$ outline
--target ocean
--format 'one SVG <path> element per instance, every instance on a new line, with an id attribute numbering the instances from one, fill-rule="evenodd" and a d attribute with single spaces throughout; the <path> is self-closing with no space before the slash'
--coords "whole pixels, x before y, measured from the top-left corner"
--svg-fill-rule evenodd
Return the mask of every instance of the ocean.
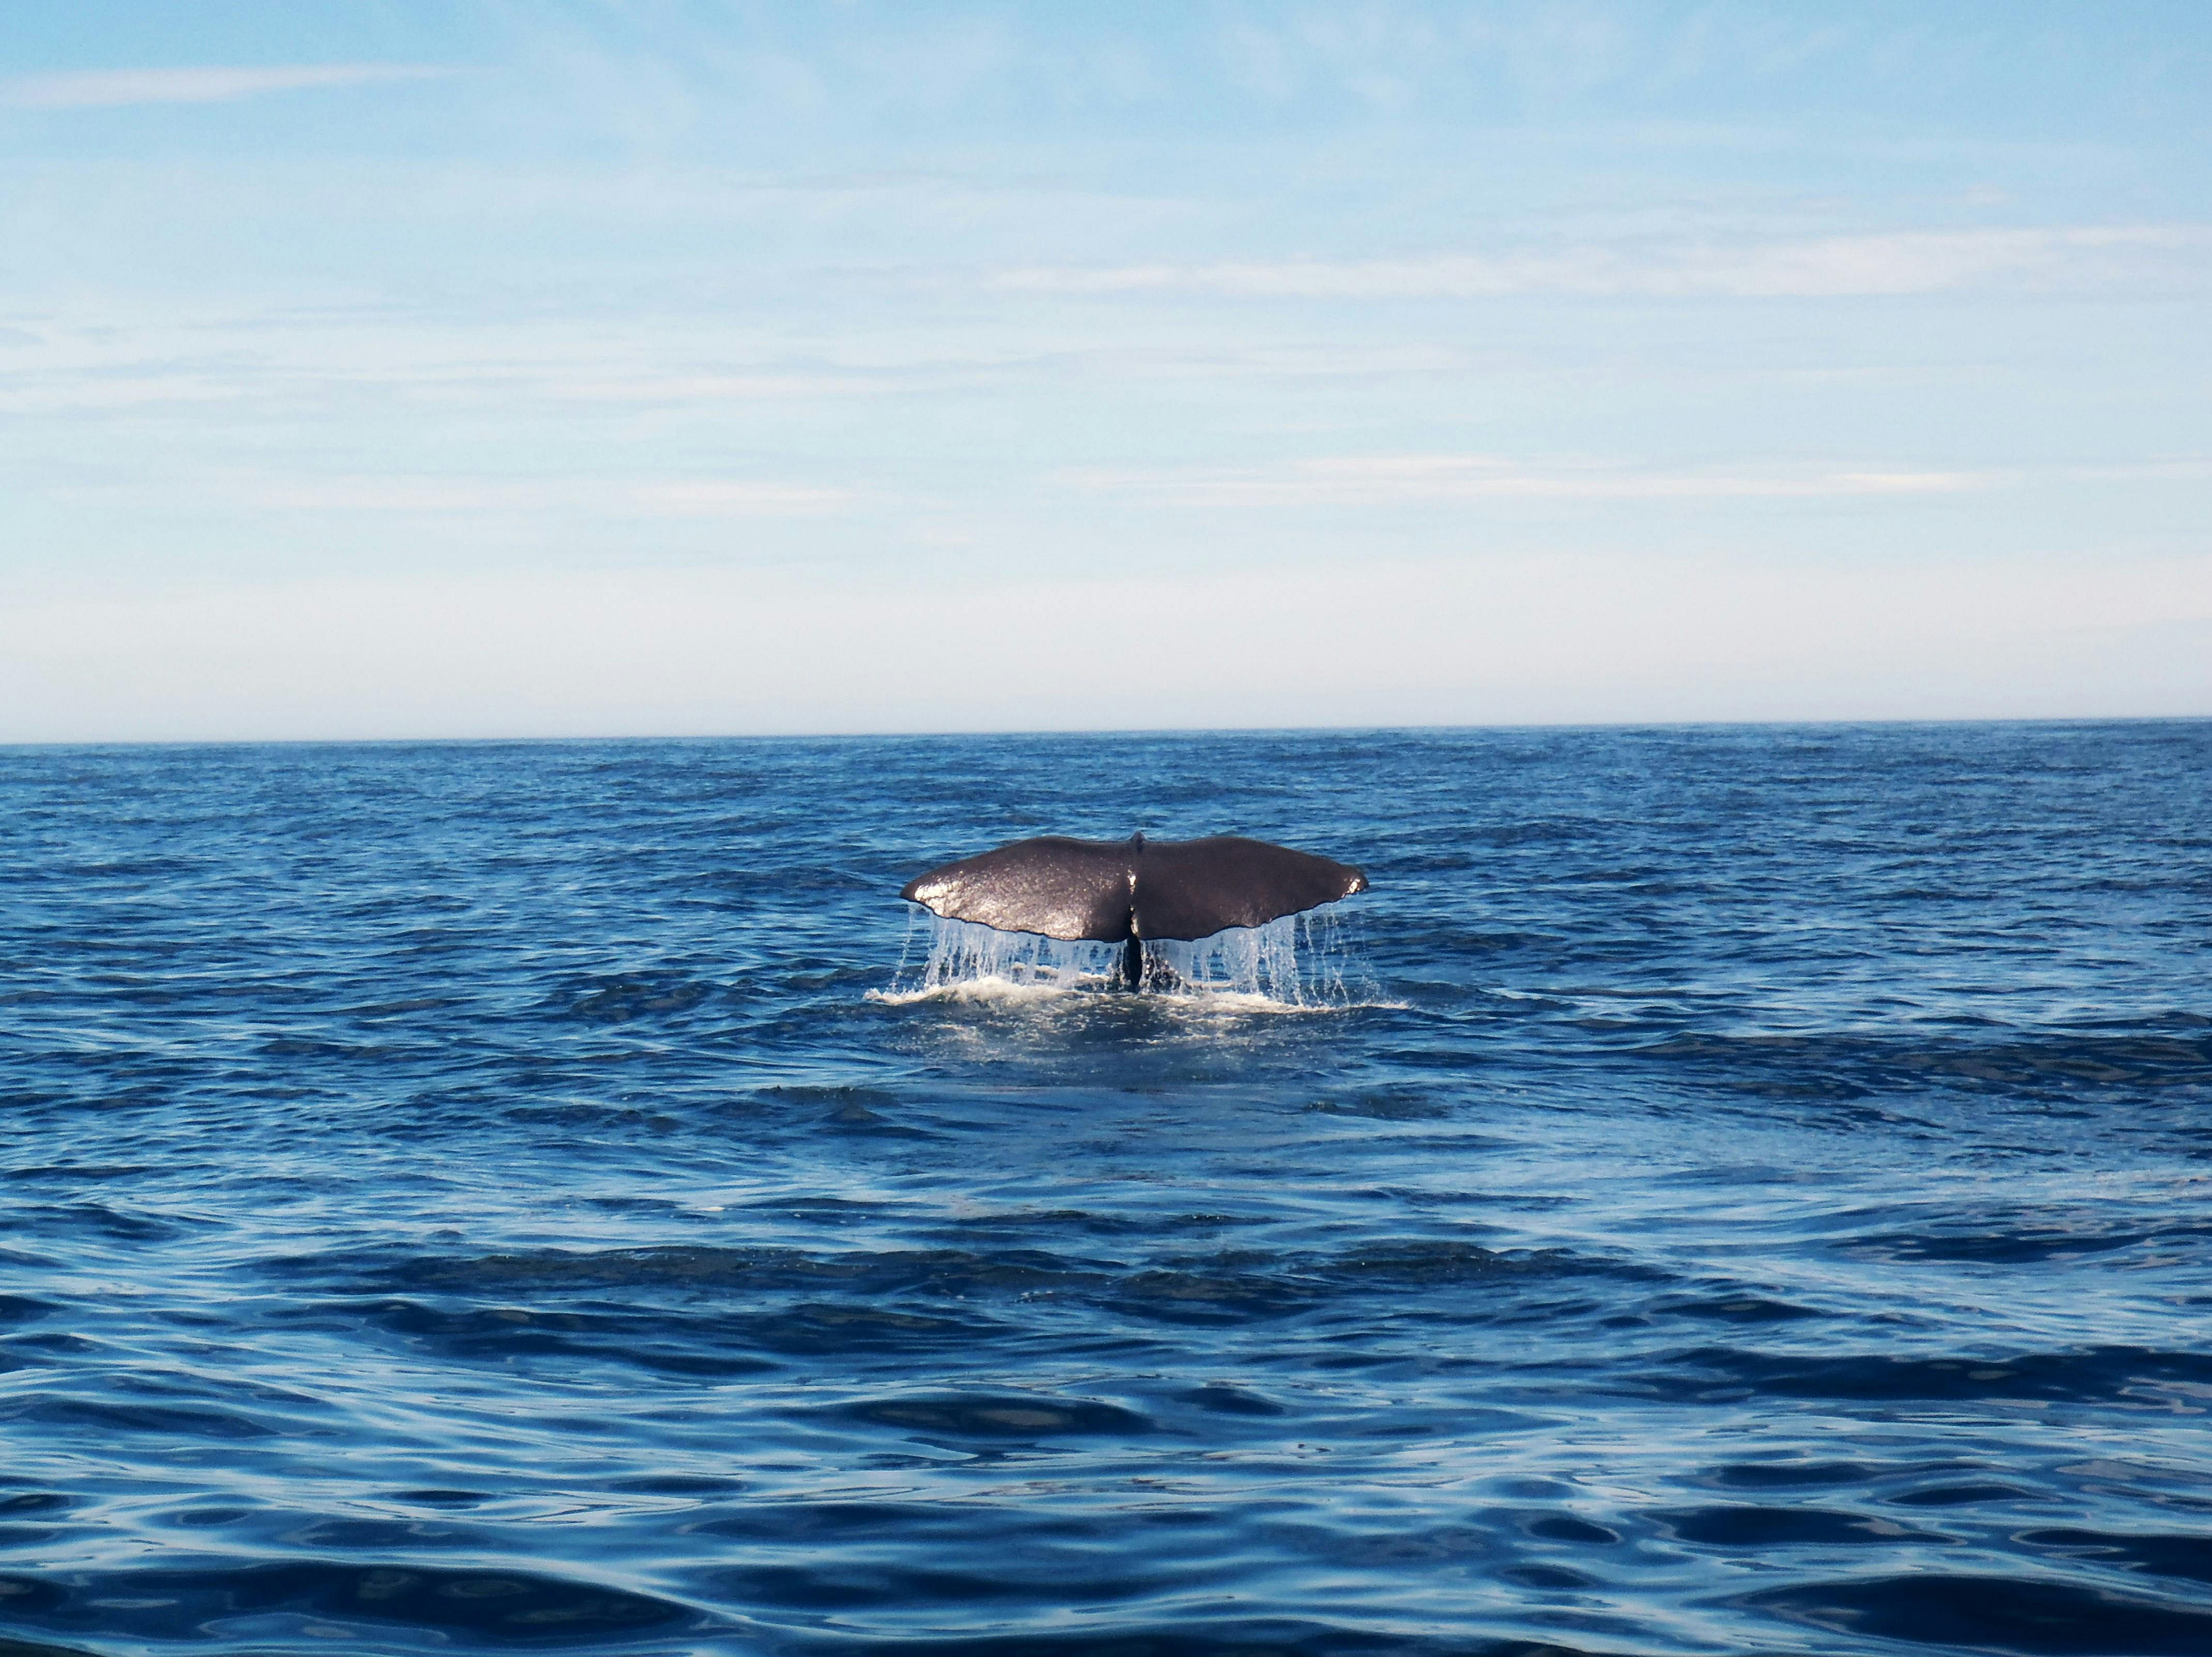
<path id="1" fill-rule="evenodd" d="M 1280 1654 L 2193 1653 L 2212 1638 L 2212 722 L 2136 722 L 9 749 L 0 768 L 0 1653 L 984 1653 L 1097 1657 Z M 1372 886 L 1310 925 L 1215 950 L 1166 995 L 1093 988 L 1079 958 L 988 947 L 909 913 L 899 886 L 933 864 L 1039 832 L 1116 838 L 1248 833 L 1362 865 Z"/>

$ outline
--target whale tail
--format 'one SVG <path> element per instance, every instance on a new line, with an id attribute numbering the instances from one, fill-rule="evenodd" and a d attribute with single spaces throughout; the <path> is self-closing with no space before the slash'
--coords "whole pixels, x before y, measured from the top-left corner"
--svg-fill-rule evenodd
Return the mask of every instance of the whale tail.
<path id="1" fill-rule="evenodd" d="M 935 868 L 909 882 L 900 893 L 942 917 L 1063 940 L 1122 942 L 1122 977 L 1132 989 L 1142 984 L 1146 940 L 1198 940 L 1233 927 L 1253 927 L 1347 897 L 1367 887 L 1361 870 L 1324 857 L 1243 837 L 1221 836 L 1181 842 L 1148 841 L 1140 832 L 1126 842 L 1089 841 L 1055 836 L 1024 839 Z"/>

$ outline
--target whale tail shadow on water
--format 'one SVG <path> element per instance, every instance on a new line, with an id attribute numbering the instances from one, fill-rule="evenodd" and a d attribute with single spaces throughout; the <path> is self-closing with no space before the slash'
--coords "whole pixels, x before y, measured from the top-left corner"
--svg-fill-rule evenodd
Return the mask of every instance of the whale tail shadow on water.
<path id="1" fill-rule="evenodd" d="M 1231 928 L 1255 927 L 1359 892 L 1368 885 L 1361 870 L 1323 857 L 1242 837 L 1221 836 L 1181 842 L 1147 841 L 1140 832 L 1124 843 L 1045 837 L 1023 840 L 935 868 L 908 883 L 900 894 L 943 917 L 1060 940 L 1124 942 L 1123 976 L 1133 990 L 1143 982 L 1145 940 L 1197 941 Z"/>

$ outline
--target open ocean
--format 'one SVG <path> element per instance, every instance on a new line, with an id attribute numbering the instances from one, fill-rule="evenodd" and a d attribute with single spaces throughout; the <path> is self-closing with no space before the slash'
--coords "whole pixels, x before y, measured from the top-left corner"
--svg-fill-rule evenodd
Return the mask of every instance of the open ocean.
<path id="1" fill-rule="evenodd" d="M 0 1654 L 962 1652 L 1107 1657 L 1209 1654 L 2212 1653 L 2212 722 L 2179 722 L 0 750 Z M 1370 878 L 1277 996 L 938 986 L 898 886 L 928 866 L 1036 832 L 1119 838 L 1241 832 L 1363 865 Z"/>

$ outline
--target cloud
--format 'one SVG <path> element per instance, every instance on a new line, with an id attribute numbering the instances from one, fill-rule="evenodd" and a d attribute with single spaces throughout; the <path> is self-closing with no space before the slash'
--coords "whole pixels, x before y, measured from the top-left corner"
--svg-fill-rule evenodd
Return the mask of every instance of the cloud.
<path id="1" fill-rule="evenodd" d="M 1583 245 L 1553 251 L 1433 255 L 1395 259 L 1024 267 L 999 272 L 991 282 L 1000 290 L 1073 295 L 1186 292 L 1236 297 L 1367 300 L 1501 297 L 1528 295 L 1613 297 L 1828 297 L 1894 295 L 1954 291 L 2008 281 L 2041 288 L 2098 286 L 2147 277 L 2200 280 L 2201 261 L 2212 248 L 2212 225 L 2159 224 L 2137 226 L 1890 232 L 1718 245 L 1680 241 Z"/>
<path id="2" fill-rule="evenodd" d="M 845 490 L 780 484 L 708 480 L 659 484 L 636 488 L 629 491 L 630 499 L 648 514 L 670 516 L 810 516 L 840 511 L 851 503 L 852 496 Z"/>
<path id="3" fill-rule="evenodd" d="M 114 107 L 156 104 L 222 102 L 276 92 L 436 78 L 457 72 L 447 66 L 369 63 L 248 67 L 211 66 L 66 72 L 0 80 L 0 102 L 17 107 L 44 109 Z"/>
<path id="4" fill-rule="evenodd" d="M 340 477 L 293 480 L 248 480 L 232 490 L 241 503 L 260 509 L 320 513 L 493 514 L 574 514 L 662 517 L 787 517 L 831 515 L 854 505 L 854 496 L 843 490 L 767 481 L 684 478 L 640 482 L 609 479 L 439 478 L 416 477 Z"/>
<path id="5" fill-rule="evenodd" d="M 564 400 L 590 403 L 661 403 L 784 400 L 812 397 L 866 395 L 883 390 L 883 379 L 861 374 L 761 374 L 720 375 L 678 374 L 663 375 L 637 375 L 617 378 L 555 380 L 544 387 L 545 394 Z"/>
<path id="6" fill-rule="evenodd" d="M 193 371 L 112 375 L 81 371 L 76 375 L 10 375 L 0 384 L 0 413 L 30 414 L 131 410 L 171 403 L 204 403 L 232 400 L 245 395 L 246 387 L 237 377 L 226 379 Z"/>
<path id="7" fill-rule="evenodd" d="M 1594 460 L 1534 465 L 1492 454 L 1409 454 L 1316 458 L 1259 466 L 1140 469 L 1068 468 L 1051 476 L 1069 490 L 1172 506 L 1243 508 L 1374 507 L 1508 500 L 1567 503 L 1843 499 L 1955 495 L 2016 486 L 2029 474 L 2012 470 L 1941 470 L 1910 467 L 1662 469 Z M 501 514 L 668 518 L 805 518 L 840 515 L 869 504 L 853 490 L 790 481 L 714 478 L 604 478 L 414 476 L 240 477 L 215 490 L 234 504 L 276 512 L 454 515 Z M 2065 469 L 2068 475 L 2131 479 L 2153 474 L 2197 476 L 2202 463 L 2178 462 L 2164 466 Z"/>
<path id="8" fill-rule="evenodd" d="M 1060 481 L 1078 490 L 1139 496 L 1177 505 L 1259 507 L 1370 506 L 1508 499 L 1570 502 L 1825 498 L 1951 494 L 1992 489 L 2016 480 L 2004 472 L 1881 468 L 1852 469 L 1660 470 L 1586 461 L 1534 468 L 1501 456 L 1436 454 L 1395 455 L 1316 458 L 1266 467 L 1120 471 L 1100 469 L 1063 472 Z"/>

